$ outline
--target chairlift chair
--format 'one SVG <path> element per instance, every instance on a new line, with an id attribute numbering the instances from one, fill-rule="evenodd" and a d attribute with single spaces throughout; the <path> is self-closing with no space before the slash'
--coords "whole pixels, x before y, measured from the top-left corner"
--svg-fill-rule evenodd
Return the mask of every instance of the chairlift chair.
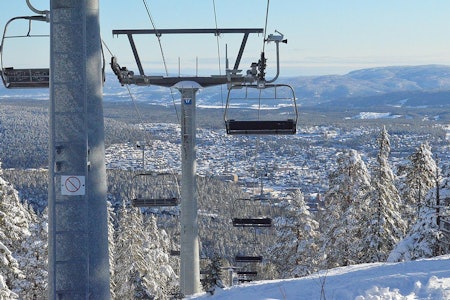
<path id="1" fill-rule="evenodd" d="M 262 262 L 263 258 L 262 256 L 252 256 L 240 255 L 236 255 L 235 258 L 235 262 L 238 263 L 258 263 Z"/>
<path id="2" fill-rule="evenodd" d="M 252 84 L 244 85 L 233 85 L 229 87 L 224 116 L 227 134 L 236 135 L 236 134 L 263 135 L 271 134 L 276 135 L 284 135 L 295 134 L 297 125 L 298 113 L 294 90 L 288 84 L 264 84 L 263 86 Z M 279 117 L 280 113 L 284 117 Z"/>
<path id="3" fill-rule="evenodd" d="M 232 218 L 232 223 L 234 227 L 272 227 L 272 220 L 270 217 L 262 216 L 255 216 L 258 212 L 258 201 L 253 200 L 253 198 L 240 198 L 235 201 L 234 206 L 234 211 L 236 216 Z"/>
<path id="4" fill-rule="evenodd" d="M 243 270 L 241 271 L 237 271 L 237 276 L 239 284 L 240 283 L 250 282 L 255 280 L 258 274 L 258 272 L 256 271 Z"/>
<path id="5" fill-rule="evenodd" d="M 34 16 L 23 16 L 12 18 L 5 25 L 0 47 L 1 75 L 3 83 L 6 88 L 49 88 L 49 68 L 22 68 L 6 67 L 4 66 L 5 54 L 5 43 L 8 39 L 17 38 L 49 37 L 48 35 L 34 34 L 31 33 L 32 27 L 32 22 L 36 21 L 39 22 L 48 22 L 48 17 L 41 15 Z M 26 34 L 18 35 L 8 35 L 8 26 L 13 22 L 23 20 L 28 21 L 28 31 Z"/>
<path id="6" fill-rule="evenodd" d="M 178 184 L 174 174 L 166 173 L 161 173 L 157 174 L 153 173 L 139 173 L 133 176 L 132 189 L 132 205 L 136 207 L 169 207 L 177 206 L 179 203 L 179 193 Z"/>

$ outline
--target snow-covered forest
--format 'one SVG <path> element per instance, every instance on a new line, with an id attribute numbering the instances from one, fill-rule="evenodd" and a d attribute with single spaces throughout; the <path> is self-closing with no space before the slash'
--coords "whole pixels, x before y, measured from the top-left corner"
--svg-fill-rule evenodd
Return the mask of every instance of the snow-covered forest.
<path id="1" fill-rule="evenodd" d="M 198 179 L 199 221 L 200 230 L 202 283 L 205 291 L 212 293 L 217 289 L 251 280 L 278 279 L 308 276 L 321 270 L 364 263 L 409 261 L 450 253 L 450 222 L 447 208 L 450 200 L 449 170 L 441 170 L 434 158 L 430 145 L 425 141 L 405 158 L 405 163 L 396 167 L 395 173 L 390 161 L 391 146 L 389 133 L 383 126 L 375 143 L 377 151 L 373 164 L 368 167 L 357 150 L 351 149 L 341 151 L 337 156 L 327 179 L 327 189 L 318 200 L 318 210 L 313 210 L 308 207 L 301 190 L 297 189 L 282 198 L 254 203 L 242 203 L 234 200 L 248 196 L 238 184 L 204 176 Z M 129 170 L 109 169 L 108 174 L 109 236 L 111 292 L 114 299 L 172 299 L 181 297 L 178 286 L 179 246 L 178 208 L 154 209 L 140 209 L 131 207 L 129 199 L 132 187 L 129 183 L 134 173 Z M 46 210 L 29 204 L 46 201 L 47 170 L 41 169 L 26 170 L 6 169 L 0 172 L 0 299 L 46 299 L 47 259 L 47 225 Z M 245 229 L 233 227 L 231 221 L 235 216 L 269 216 L 275 225 L 269 228 Z M 236 256 L 260 257 L 259 261 L 249 262 L 236 261 Z M 230 266 L 240 267 L 241 275 L 229 273 L 225 269 Z"/>

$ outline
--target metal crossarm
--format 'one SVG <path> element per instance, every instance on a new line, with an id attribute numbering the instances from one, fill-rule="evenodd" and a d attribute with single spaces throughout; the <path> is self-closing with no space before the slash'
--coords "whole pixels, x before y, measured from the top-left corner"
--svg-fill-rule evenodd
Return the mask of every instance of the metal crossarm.
<path id="1" fill-rule="evenodd" d="M 122 85 L 128 84 L 145 85 L 155 85 L 159 86 L 170 87 L 181 81 L 195 81 L 203 87 L 225 84 L 231 82 L 240 84 L 245 82 L 246 80 L 243 76 L 237 75 L 240 62 L 250 33 L 257 33 L 259 34 L 265 31 L 261 28 L 207 28 L 205 29 L 200 28 L 196 29 L 160 29 L 156 30 L 148 29 L 121 29 L 112 31 L 113 35 L 127 35 L 129 42 L 140 74 L 135 76 L 133 72 L 119 66 L 114 56 L 111 62 L 111 67 Z M 165 34 L 213 34 L 217 36 L 221 34 L 227 34 L 229 33 L 240 33 L 244 34 L 241 44 L 234 66 L 229 75 L 219 75 L 207 77 L 196 77 L 192 76 L 184 77 L 173 77 L 151 76 L 146 76 L 132 35 L 153 34 L 159 37 Z"/>

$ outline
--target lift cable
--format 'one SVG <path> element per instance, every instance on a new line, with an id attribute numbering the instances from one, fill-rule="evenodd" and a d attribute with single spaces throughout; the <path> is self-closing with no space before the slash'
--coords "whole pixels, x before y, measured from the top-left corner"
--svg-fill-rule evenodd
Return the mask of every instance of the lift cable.
<path id="1" fill-rule="evenodd" d="M 134 108 L 139 120 L 139 123 L 143 132 L 143 137 L 145 143 L 147 141 L 146 137 L 149 133 L 146 134 L 145 127 L 144 119 L 140 110 L 139 109 L 133 93 L 130 88 L 129 84 L 125 84 L 126 87 L 130 98 L 132 100 Z M 180 186 L 174 170 L 170 167 L 168 162 L 167 164 L 167 168 L 172 171 L 169 173 L 174 176 L 178 195 L 180 194 Z M 114 55 L 106 43 L 102 39 L 102 43 L 112 57 L 114 57 Z M 145 162 L 143 162 L 144 168 L 143 172 L 144 170 L 145 172 Z"/>
<path id="2" fill-rule="evenodd" d="M 162 45 L 161 40 L 161 34 L 159 34 L 158 30 L 156 27 L 155 23 L 151 14 L 149 6 L 146 0 L 143 0 L 143 3 L 151 24 L 153 28 L 155 31 L 155 35 L 157 38 L 165 70 L 166 76 L 169 76 L 168 68 L 167 65 Z M 170 93 L 172 100 L 173 105 L 176 115 L 178 123 L 179 125 L 180 123 L 180 118 L 178 110 L 176 106 L 175 99 L 172 86 L 171 88 L 170 86 Z M 167 163 L 169 169 L 174 177 L 176 184 L 178 194 L 180 194 L 180 185 L 174 170 L 170 168 L 169 164 Z"/>
<path id="3" fill-rule="evenodd" d="M 143 147 L 143 151 L 145 151 L 145 147 L 147 146 L 146 140 L 147 142 L 146 136 L 152 134 L 149 134 L 147 130 L 146 132 L 144 120 L 140 111 L 138 107 L 134 96 L 129 86 L 129 84 L 125 85 L 128 91 L 128 93 L 133 103 L 136 112 L 138 116 L 142 131 L 143 131 L 144 141 L 144 145 L 140 145 Z M 171 176 L 173 176 L 175 183 L 177 195 L 180 195 L 180 184 L 178 180 L 177 175 L 173 168 L 171 168 L 168 161 L 167 162 L 167 167 Z M 143 154 L 143 169 L 145 175 L 145 157 Z"/>
<path id="4" fill-rule="evenodd" d="M 166 76 L 169 76 L 168 68 L 167 65 L 162 45 L 161 40 L 161 34 L 159 34 L 152 16 L 150 12 L 150 10 L 146 0 L 142 0 L 145 7 L 148 16 L 151 24 L 156 33 L 154 34 L 157 38 L 164 66 L 165 70 Z M 170 93 L 177 118 L 178 123 L 180 123 L 180 119 L 177 107 L 176 106 L 175 99 L 172 87 L 170 87 Z"/>
<path id="5" fill-rule="evenodd" d="M 219 75 L 222 75 L 221 68 L 221 57 L 220 50 L 219 35 L 217 32 L 216 36 L 217 48 L 218 61 Z M 213 0 L 213 6 L 215 25 L 215 29 L 218 30 L 218 26 L 217 17 L 215 0 Z M 224 100 L 223 91 L 223 87 L 221 84 L 220 89 L 220 91 L 222 107 L 222 112 L 224 109 Z"/>
<path id="6" fill-rule="evenodd" d="M 267 0 L 266 14 L 265 19 L 264 35 L 263 40 L 263 46 L 262 51 L 264 54 L 266 40 L 267 32 L 268 19 L 269 11 L 270 0 Z"/>

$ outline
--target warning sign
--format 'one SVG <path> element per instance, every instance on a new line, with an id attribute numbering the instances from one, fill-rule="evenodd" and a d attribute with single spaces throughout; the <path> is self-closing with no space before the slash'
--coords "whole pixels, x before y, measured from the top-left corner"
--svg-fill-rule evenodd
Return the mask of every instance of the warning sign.
<path id="1" fill-rule="evenodd" d="M 80 195 L 85 195 L 85 176 L 61 176 L 61 194 L 64 195 L 73 195 L 71 196 Z"/>

